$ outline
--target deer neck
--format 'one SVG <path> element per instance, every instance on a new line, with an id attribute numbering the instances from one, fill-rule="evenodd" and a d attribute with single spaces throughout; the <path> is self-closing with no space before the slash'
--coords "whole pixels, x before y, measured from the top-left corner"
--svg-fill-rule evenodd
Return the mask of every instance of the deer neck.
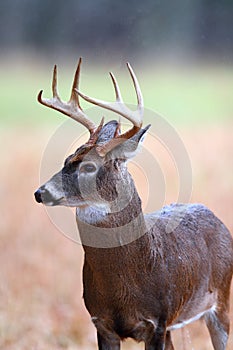
<path id="1" fill-rule="evenodd" d="M 151 251 L 149 239 L 149 235 L 145 234 L 147 231 L 144 217 L 141 206 L 141 202 L 133 182 L 131 184 L 131 200 L 118 211 L 112 209 L 117 209 L 111 206 L 102 208 L 102 213 L 95 213 L 94 208 L 77 210 L 77 222 L 81 239 L 85 254 L 84 273 L 84 279 L 88 285 L 87 280 L 92 279 L 99 293 L 112 300 L 112 295 L 121 300 L 121 287 L 123 282 L 125 288 L 132 290 L 137 289 L 137 282 L 142 279 L 141 271 L 147 271 L 151 261 Z"/>
<path id="2" fill-rule="evenodd" d="M 114 248 L 125 247 L 127 244 L 127 250 L 131 246 L 135 248 L 137 246 L 130 244 L 143 236 L 146 231 L 146 226 L 141 206 L 141 200 L 132 181 L 130 185 L 130 200 L 126 201 L 122 200 L 117 208 L 116 203 L 104 206 L 88 206 L 81 208 L 77 208 L 76 213 L 77 223 L 82 243 L 86 254 L 98 256 L 98 251 L 102 250 L 101 248 L 107 248 L 107 250 L 113 254 Z M 117 255 L 121 250 L 123 254 L 124 249 L 117 249 Z"/>

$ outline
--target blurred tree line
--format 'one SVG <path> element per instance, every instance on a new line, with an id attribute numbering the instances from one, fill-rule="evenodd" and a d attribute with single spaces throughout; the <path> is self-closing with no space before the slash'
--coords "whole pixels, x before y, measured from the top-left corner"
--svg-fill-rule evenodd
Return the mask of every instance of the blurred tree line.
<path id="1" fill-rule="evenodd" d="M 233 0 L 176 0 L 172 1 L 164 0 L 117 0 L 15 0 L 0 0 L 0 38 L 1 52 L 3 53 L 13 49 L 26 48 L 38 50 L 45 53 L 60 51 L 71 51 L 76 48 L 104 55 L 108 52 L 141 53 L 161 53 L 173 50 L 184 52 L 194 52 L 199 55 L 227 55 L 228 59 L 233 54 Z"/>

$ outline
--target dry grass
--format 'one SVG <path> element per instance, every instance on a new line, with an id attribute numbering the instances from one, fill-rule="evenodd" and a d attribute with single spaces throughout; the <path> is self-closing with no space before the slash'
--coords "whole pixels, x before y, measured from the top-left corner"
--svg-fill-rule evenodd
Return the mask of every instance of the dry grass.
<path id="1" fill-rule="evenodd" d="M 38 185 L 38 174 L 41 155 L 48 135 L 43 130 L 3 129 L 1 133 L 1 167 L 0 190 L 2 207 L 0 214 L 0 295 L 0 348 L 5 350 L 28 349 L 45 350 L 66 349 L 70 350 L 95 348 L 95 330 L 84 307 L 82 299 L 81 273 L 83 257 L 82 248 L 60 234 L 50 221 L 42 206 L 36 204 L 33 198 L 33 193 Z M 225 223 L 233 233 L 233 219 L 232 215 L 233 201 L 233 152 L 232 125 L 204 130 L 181 130 L 181 135 L 188 149 L 192 163 L 194 175 L 193 201 L 203 202 L 208 205 Z M 200 323 L 196 322 L 186 330 L 173 333 L 177 349 L 184 349 L 206 350 L 211 349 L 209 338 L 205 329 Z M 142 349 L 142 345 L 127 342 L 123 349 Z M 228 348 L 231 349 L 233 344 L 233 326 Z M 233 305 L 231 318 L 233 322 Z"/>

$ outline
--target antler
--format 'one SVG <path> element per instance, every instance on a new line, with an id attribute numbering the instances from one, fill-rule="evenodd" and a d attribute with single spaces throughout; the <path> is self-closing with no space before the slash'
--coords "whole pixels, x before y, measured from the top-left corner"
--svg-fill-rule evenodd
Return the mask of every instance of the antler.
<path id="1" fill-rule="evenodd" d="M 116 98 L 116 102 L 108 102 L 93 98 L 90 97 L 84 94 L 77 89 L 74 90 L 83 98 L 87 101 L 91 103 L 101 107 L 112 111 L 124 117 L 133 123 L 133 128 L 122 135 L 120 135 L 116 138 L 126 138 L 130 137 L 134 134 L 141 128 L 142 124 L 143 114 L 144 110 L 142 93 L 141 92 L 140 87 L 135 74 L 132 68 L 128 62 L 127 66 L 133 82 L 135 89 L 138 103 L 136 111 L 132 111 L 127 107 L 123 101 L 118 84 L 113 74 L 110 71 L 110 74 L 114 87 Z"/>
<path id="2" fill-rule="evenodd" d="M 70 98 L 68 102 L 64 102 L 60 99 L 57 88 L 57 67 L 55 64 L 53 74 L 52 86 L 53 98 L 49 99 L 42 98 L 43 89 L 38 93 L 38 101 L 42 104 L 50 108 L 52 108 L 68 116 L 77 121 L 83 125 L 89 130 L 91 137 L 94 135 L 97 128 L 95 124 L 86 116 L 81 107 L 79 102 L 79 98 L 76 92 L 77 88 L 78 89 L 80 77 L 80 71 L 82 59 L 80 57 L 74 78 Z"/>

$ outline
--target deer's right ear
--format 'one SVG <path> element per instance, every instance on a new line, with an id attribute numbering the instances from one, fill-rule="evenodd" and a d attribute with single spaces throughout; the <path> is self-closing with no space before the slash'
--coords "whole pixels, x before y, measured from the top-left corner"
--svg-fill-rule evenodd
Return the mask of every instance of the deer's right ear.
<path id="1" fill-rule="evenodd" d="M 122 143 L 118 145 L 113 149 L 109 152 L 111 156 L 111 157 L 118 158 L 126 160 L 133 158 L 137 153 L 139 149 L 140 145 L 143 141 L 145 136 L 145 134 L 150 127 L 152 125 L 149 125 L 144 128 L 139 130 L 135 135 L 130 138 L 126 140 L 122 139 Z"/>
<path id="2" fill-rule="evenodd" d="M 138 145 L 142 143 L 144 141 L 145 135 L 145 134 L 151 126 L 151 124 L 150 124 L 145 127 L 146 128 L 141 129 L 134 135 L 129 139 L 129 141 L 133 141 L 137 143 Z"/>

